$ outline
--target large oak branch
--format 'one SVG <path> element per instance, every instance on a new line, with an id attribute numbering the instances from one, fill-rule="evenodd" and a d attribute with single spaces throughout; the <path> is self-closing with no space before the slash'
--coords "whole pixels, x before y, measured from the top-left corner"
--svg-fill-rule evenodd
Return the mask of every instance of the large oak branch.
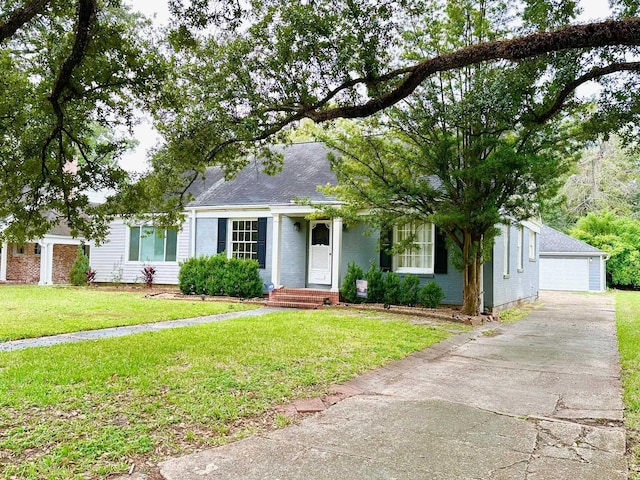
<path id="1" fill-rule="evenodd" d="M 0 44 L 12 36 L 24 25 L 30 21 L 37 15 L 43 13 L 50 0 L 32 0 L 27 2 L 22 6 L 17 8 L 1 18 L 0 21 Z"/>
<path id="2" fill-rule="evenodd" d="M 452 70 L 475 64 L 500 60 L 509 60 L 516 61 L 549 53 L 573 49 L 582 49 L 624 45 L 631 46 L 640 45 L 640 17 L 581 25 L 571 25 L 552 32 L 537 33 L 508 40 L 503 40 L 478 44 L 430 59 L 425 60 L 413 66 L 392 72 L 384 76 L 384 80 L 402 79 L 394 89 L 379 97 L 374 98 L 363 104 L 325 109 L 321 109 L 325 102 L 320 101 L 318 105 L 300 110 L 298 115 L 320 122 L 338 118 L 360 118 L 370 116 L 391 106 L 412 94 L 421 83 L 436 73 Z"/>

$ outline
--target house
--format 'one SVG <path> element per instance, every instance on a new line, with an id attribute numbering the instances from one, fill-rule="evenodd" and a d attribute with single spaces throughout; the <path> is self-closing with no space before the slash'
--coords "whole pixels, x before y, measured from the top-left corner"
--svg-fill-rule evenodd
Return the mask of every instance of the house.
<path id="1" fill-rule="evenodd" d="M 190 257 L 226 252 L 228 256 L 257 259 L 265 287 L 284 286 L 288 288 L 320 290 L 332 301 L 337 301 L 339 288 L 349 263 L 354 262 L 366 270 L 372 262 L 402 274 L 417 274 L 423 282 L 434 280 L 443 287 L 446 304 L 462 304 L 462 274 L 454 268 L 444 242 L 433 225 L 418 225 L 420 249 L 387 258 L 379 252 L 380 234 L 368 232 L 365 225 L 345 226 L 341 219 L 306 219 L 315 209 L 297 202 L 296 198 L 307 198 L 316 203 L 337 204 L 337 200 L 319 193 L 316 186 L 336 183 L 336 178 L 329 166 L 326 147 L 319 143 L 300 143 L 280 148 L 285 157 L 282 171 L 274 176 L 265 175 L 257 163 L 249 165 L 232 180 L 226 182 L 220 169 L 208 168 L 205 178 L 191 188 L 195 198 L 187 207 L 185 221 L 179 230 L 160 230 L 151 225 L 129 225 L 122 221 L 113 221 L 107 243 L 91 249 L 90 261 L 98 282 L 140 282 L 143 265 L 150 264 L 156 268 L 156 284 L 177 284 L 180 262 Z M 504 226 L 494 248 L 493 260 L 485 264 L 483 273 L 484 307 L 498 309 L 520 301 L 538 298 L 537 238 L 541 227 L 533 221 Z M 392 233 L 397 240 L 408 233 L 400 229 Z"/>
<path id="2" fill-rule="evenodd" d="M 540 289 L 545 290 L 577 291 L 588 292 L 604 292 L 606 288 L 606 262 L 608 254 L 584 242 L 569 236 L 548 226 L 543 226 L 540 245 Z"/>
<path id="3" fill-rule="evenodd" d="M 66 223 L 60 222 L 42 237 L 23 244 L 18 244 L 5 242 L 0 245 L 0 282 L 37 284 L 46 285 L 65 283 L 69 283 L 69 274 L 76 257 L 78 246 L 84 244 L 83 239 L 73 238 Z M 84 250 L 88 254 L 88 245 Z"/>

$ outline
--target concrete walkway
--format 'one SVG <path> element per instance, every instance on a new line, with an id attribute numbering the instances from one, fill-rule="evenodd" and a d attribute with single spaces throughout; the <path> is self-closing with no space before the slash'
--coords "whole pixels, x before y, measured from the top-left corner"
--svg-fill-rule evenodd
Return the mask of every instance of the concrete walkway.
<path id="1" fill-rule="evenodd" d="M 258 316 L 283 310 L 278 308 L 261 307 L 263 308 L 184 319 L 166 321 L 151 323 L 84 331 L 28 339 L 24 339 L 0 342 L 0 352 L 19 350 L 29 348 L 50 346 L 65 343 L 69 343 L 123 336 L 139 333 L 191 326 L 243 317 Z"/>
<path id="2" fill-rule="evenodd" d="M 496 336 L 482 335 L 481 329 L 455 338 L 353 380 L 348 386 L 361 392 L 293 426 L 162 463 L 160 472 L 166 480 L 278 479 L 283 480 L 362 479 L 479 480 L 626 480 L 627 476 L 617 345 L 614 322 L 614 299 L 609 296 L 543 294 L 540 308 L 514 325 L 490 324 L 482 329 L 493 329 Z"/>

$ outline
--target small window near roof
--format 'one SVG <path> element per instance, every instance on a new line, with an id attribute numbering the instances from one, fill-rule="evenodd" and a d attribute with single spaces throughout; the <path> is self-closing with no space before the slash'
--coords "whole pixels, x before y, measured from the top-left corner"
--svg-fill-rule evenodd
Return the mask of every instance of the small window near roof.
<path id="1" fill-rule="evenodd" d="M 34 254 L 37 255 L 41 255 L 41 245 L 39 243 L 35 243 L 34 246 Z"/>
<path id="2" fill-rule="evenodd" d="M 535 261 L 536 257 L 536 245 L 537 233 L 531 230 L 529 232 L 529 260 L 531 261 Z"/>
<path id="3" fill-rule="evenodd" d="M 524 246 L 523 244 L 524 238 L 524 229 L 522 225 L 518 225 L 517 235 L 517 267 L 518 271 L 523 271 L 523 267 L 524 261 L 523 263 L 524 254 L 523 250 Z"/>
<path id="4" fill-rule="evenodd" d="M 503 275 L 507 278 L 510 274 L 510 249 L 511 245 L 510 236 L 510 224 L 505 224 L 503 231 L 503 243 L 504 241 L 503 248 Z"/>

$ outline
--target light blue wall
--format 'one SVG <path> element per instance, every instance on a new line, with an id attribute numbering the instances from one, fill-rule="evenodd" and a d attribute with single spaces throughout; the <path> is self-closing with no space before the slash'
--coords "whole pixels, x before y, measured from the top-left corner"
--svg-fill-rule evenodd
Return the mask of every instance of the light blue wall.
<path id="1" fill-rule="evenodd" d="M 218 218 L 196 218 L 195 256 L 214 255 L 217 253 L 217 242 Z"/>
<path id="2" fill-rule="evenodd" d="M 593 257 L 589 257 L 589 291 L 594 291 L 598 292 L 603 291 L 603 281 L 601 277 L 603 270 L 601 267 L 602 258 L 598 256 Z"/>
<path id="3" fill-rule="evenodd" d="M 519 300 L 533 299 L 538 296 L 539 274 L 539 263 L 537 259 L 538 246 L 536 246 L 536 259 L 530 261 L 528 253 L 529 237 L 532 232 L 528 228 L 524 228 L 523 243 L 523 266 L 522 271 L 518 271 L 517 223 L 510 226 L 510 253 L 509 257 L 510 263 L 509 275 L 504 275 L 504 233 L 495 239 L 492 262 L 493 268 L 493 291 L 491 296 L 485 295 L 485 307 L 498 308 Z M 486 280 L 485 276 L 485 292 L 487 292 Z"/>
<path id="4" fill-rule="evenodd" d="M 379 232 L 368 233 L 367 228 L 363 225 L 350 226 L 343 231 L 342 242 L 342 247 L 340 271 L 340 285 L 341 285 L 347 270 L 348 263 L 355 263 L 365 271 L 369 269 L 370 265 L 374 262 L 379 266 L 379 253 L 377 249 L 379 241 Z"/>
<path id="5" fill-rule="evenodd" d="M 217 255 L 218 226 L 218 218 L 196 218 L 195 249 L 195 256 L 210 255 Z M 271 281 L 271 270 L 273 219 L 267 217 L 267 235 L 265 268 L 259 270 L 260 275 L 265 285 Z"/>
<path id="6" fill-rule="evenodd" d="M 281 270 L 280 279 L 281 283 L 287 287 L 296 288 L 306 288 L 307 262 L 308 222 L 303 218 L 292 218 L 283 216 L 281 219 Z M 294 225 L 297 221 L 300 225 L 300 230 L 296 231 Z"/>
<path id="7" fill-rule="evenodd" d="M 379 233 L 367 234 L 367 229 L 363 225 L 350 227 L 343 234 L 343 246 L 341 262 L 341 273 L 340 284 L 341 284 L 347 269 L 348 264 L 353 262 L 359 265 L 365 272 L 374 261 L 379 266 L 379 252 L 377 248 L 379 241 Z M 443 289 L 445 295 L 442 304 L 460 305 L 462 302 L 463 281 L 461 272 L 457 271 L 449 262 L 447 274 L 425 275 L 418 275 L 422 286 L 431 281 L 436 281 Z"/>

